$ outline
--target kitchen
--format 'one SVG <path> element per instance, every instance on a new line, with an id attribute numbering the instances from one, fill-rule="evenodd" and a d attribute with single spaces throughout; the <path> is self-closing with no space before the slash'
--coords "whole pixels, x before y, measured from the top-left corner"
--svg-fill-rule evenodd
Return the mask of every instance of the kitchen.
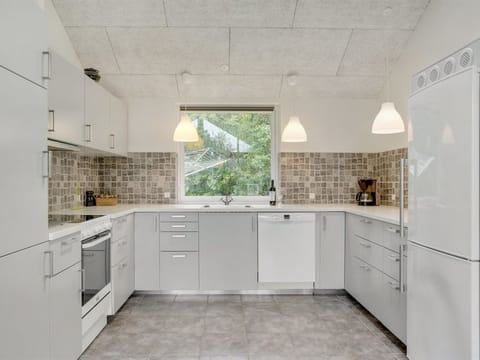
<path id="1" fill-rule="evenodd" d="M 3 234 L 0 243 L 0 359 L 480 359 L 478 146 L 480 27 L 476 18 L 480 7 L 476 1 L 422 0 L 349 1 L 311 0 L 136 0 L 1 0 L 0 5 L 0 64 L 2 177 L 5 204 L 0 211 Z"/>

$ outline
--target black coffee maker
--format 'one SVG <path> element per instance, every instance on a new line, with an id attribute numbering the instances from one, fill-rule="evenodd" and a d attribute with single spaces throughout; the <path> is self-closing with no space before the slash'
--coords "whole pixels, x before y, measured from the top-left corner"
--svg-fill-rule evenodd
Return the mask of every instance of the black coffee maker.
<path id="1" fill-rule="evenodd" d="M 92 206 L 96 206 L 96 202 L 94 194 L 94 191 L 86 191 L 85 200 L 85 206 L 88 207 Z"/>
<path id="2" fill-rule="evenodd" d="M 372 179 L 361 179 L 357 181 L 359 186 L 362 191 L 356 194 L 356 200 L 358 203 L 358 205 L 365 206 L 376 206 L 376 181 L 378 180 Z"/>

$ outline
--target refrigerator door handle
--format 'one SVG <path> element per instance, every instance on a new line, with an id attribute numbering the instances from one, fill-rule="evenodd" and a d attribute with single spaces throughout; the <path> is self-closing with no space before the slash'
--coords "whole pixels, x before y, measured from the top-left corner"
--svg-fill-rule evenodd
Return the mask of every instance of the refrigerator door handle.
<path id="1" fill-rule="evenodd" d="M 400 195 L 399 193 L 400 201 L 400 216 L 399 220 L 400 226 L 400 236 L 403 241 L 405 238 L 405 222 L 404 217 L 405 213 L 404 206 L 405 206 L 404 201 L 405 181 L 404 183 L 405 168 L 409 160 L 405 159 L 401 159 L 400 162 Z"/>

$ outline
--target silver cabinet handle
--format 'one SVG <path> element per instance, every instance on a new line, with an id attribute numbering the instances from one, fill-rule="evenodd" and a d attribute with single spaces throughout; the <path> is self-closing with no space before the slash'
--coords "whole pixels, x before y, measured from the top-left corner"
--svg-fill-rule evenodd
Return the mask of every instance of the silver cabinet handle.
<path id="1" fill-rule="evenodd" d="M 397 229 L 391 227 L 387 227 L 386 231 L 393 233 L 398 234 L 401 232 L 399 231 L 401 230 Z"/>
<path id="2" fill-rule="evenodd" d="M 365 265 L 360 265 L 360 268 L 364 269 L 366 271 L 370 271 L 371 270 L 369 266 Z"/>
<path id="3" fill-rule="evenodd" d="M 398 257 L 390 255 L 388 255 L 387 258 L 392 261 L 395 262 L 399 262 L 400 260 Z"/>
<path id="4" fill-rule="evenodd" d="M 110 149 L 115 149 L 115 134 L 110 134 Z"/>
<path id="5" fill-rule="evenodd" d="M 171 228 L 186 228 L 186 225 L 171 225 Z"/>
<path id="6" fill-rule="evenodd" d="M 371 245 L 367 243 L 363 242 L 360 242 L 359 244 L 364 247 L 367 248 L 371 248 Z"/>
<path id="7" fill-rule="evenodd" d="M 42 54 L 42 79 L 45 80 L 50 80 L 51 78 L 51 67 L 52 69 L 51 62 L 51 53 L 48 51 L 43 51 Z"/>
<path id="8" fill-rule="evenodd" d="M 48 150 L 44 150 L 46 151 L 42 151 L 42 177 L 45 178 L 49 178 L 50 176 L 50 155 Z"/>
<path id="9" fill-rule="evenodd" d="M 91 142 L 92 140 L 92 125 L 90 124 L 86 124 L 85 127 L 86 132 L 85 135 L 85 141 L 87 142 Z"/>
<path id="10" fill-rule="evenodd" d="M 49 114 L 49 124 L 50 125 L 51 122 L 51 127 L 49 126 L 48 128 L 48 132 L 55 132 L 55 110 L 50 110 L 52 109 L 48 110 Z M 50 120 L 51 118 L 51 121 Z"/>
<path id="11" fill-rule="evenodd" d="M 188 256 L 185 254 L 176 254 L 171 256 L 173 257 L 171 258 L 177 259 L 181 258 L 184 259 Z"/>
<path id="12" fill-rule="evenodd" d="M 184 215 L 172 215 L 169 217 L 174 218 L 186 218 L 186 216 Z"/>
<path id="13" fill-rule="evenodd" d="M 400 236 L 403 240 L 405 238 L 405 234 L 404 207 L 404 189 L 405 185 L 404 178 L 405 167 L 408 163 L 407 159 L 401 159 L 400 162 L 400 190 L 399 188 L 400 194 L 399 193 L 400 199 L 400 213 L 399 217 L 400 227 Z"/>
<path id="14" fill-rule="evenodd" d="M 323 227 L 323 231 L 326 231 L 327 221 L 325 214 L 324 216 L 322 216 Z"/>
<path id="15" fill-rule="evenodd" d="M 53 252 L 51 251 L 45 251 L 43 255 L 48 256 L 48 274 L 46 271 L 44 276 L 48 278 L 54 277 L 53 276 L 54 272 L 53 267 Z"/>
<path id="16" fill-rule="evenodd" d="M 85 291 L 85 286 L 86 288 L 85 282 L 86 284 L 85 275 L 85 269 L 81 268 L 83 269 L 79 270 L 79 271 L 81 275 L 81 292 Z"/>
<path id="17" fill-rule="evenodd" d="M 372 221 L 367 219 L 362 219 L 359 221 L 365 224 L 372 224 Z"/>
<path id="18" fill-rule="evenodd" d="M 177 235 L 171 235 L 172 238 L 186 238 L 186 234 L 179 234 Z"/>
<path id="19" fill-rule="evenodd" d="M 400 248 L 400 260 L 399 264 L 400 290 L 401 293 L 405 293 L 406 289 L 405 274 L 403 273 L 405 269 L 405 262 L 406 256 L 405 254 L 407 245 L 401 245 Z"/>

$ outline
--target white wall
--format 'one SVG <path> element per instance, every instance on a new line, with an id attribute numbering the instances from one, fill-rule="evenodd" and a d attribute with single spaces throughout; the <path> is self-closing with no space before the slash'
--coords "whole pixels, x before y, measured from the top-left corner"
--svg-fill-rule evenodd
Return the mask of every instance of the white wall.
<path id="1" fill-rule="evenodd" d="M 387 148 L 389 144 L 389 137 L 370 134 L 371 124 L 375 115 L 379 108 L 379 100 L 337 99 L 305 99 L 292 101 L 287 99 L 255 100 L 249 101 L 236 99 L 231 101 L 219 100 L 214 102 L 195 99 L 195 104 L 213 103 L 218 104 L 273 104 L 278 105 L 280 115 L 281 129 L 286 125 L 289 116 L 294 114 L 299 115 L 308 135 L 308 142 L 293 144 L 281 143 L 280 151 L 295 152 L 377 152 Z M 129 152 L 167 152 L 176 151 L 178 145 L 171 139 L 178 120 L 178 108 L 179 102 L 175 99 L 129 99 Z"/>
<path id="2" fill-rule="evenodd" d="M 66 32 L 61 22 L 51 1 L 52 0 L 45 0 L 45 9 L 47 14 L 48 24 L 48 42 L 49 48 L 55 52 L 60 55 L 72 64 L 76 66 L 81 69 L 83 68 Z"/>
<path id="3" fill-rule="evenodd" d="M 408 121 L 408 98 L 410 91 L 410 83 L 412 75 L 462 47 L 472 41 L 480 37 L 480 23 L 479 19 L 480 9 L 480 0 L 431 0 L 416 29 L 399 60 L 392 69 L 391 82 L 391 92 L 397 108 L 404 120 Z M 407 134 L 390 135 L 391 142 L 387 147 L 391 149 L 407 145 Z"/>

